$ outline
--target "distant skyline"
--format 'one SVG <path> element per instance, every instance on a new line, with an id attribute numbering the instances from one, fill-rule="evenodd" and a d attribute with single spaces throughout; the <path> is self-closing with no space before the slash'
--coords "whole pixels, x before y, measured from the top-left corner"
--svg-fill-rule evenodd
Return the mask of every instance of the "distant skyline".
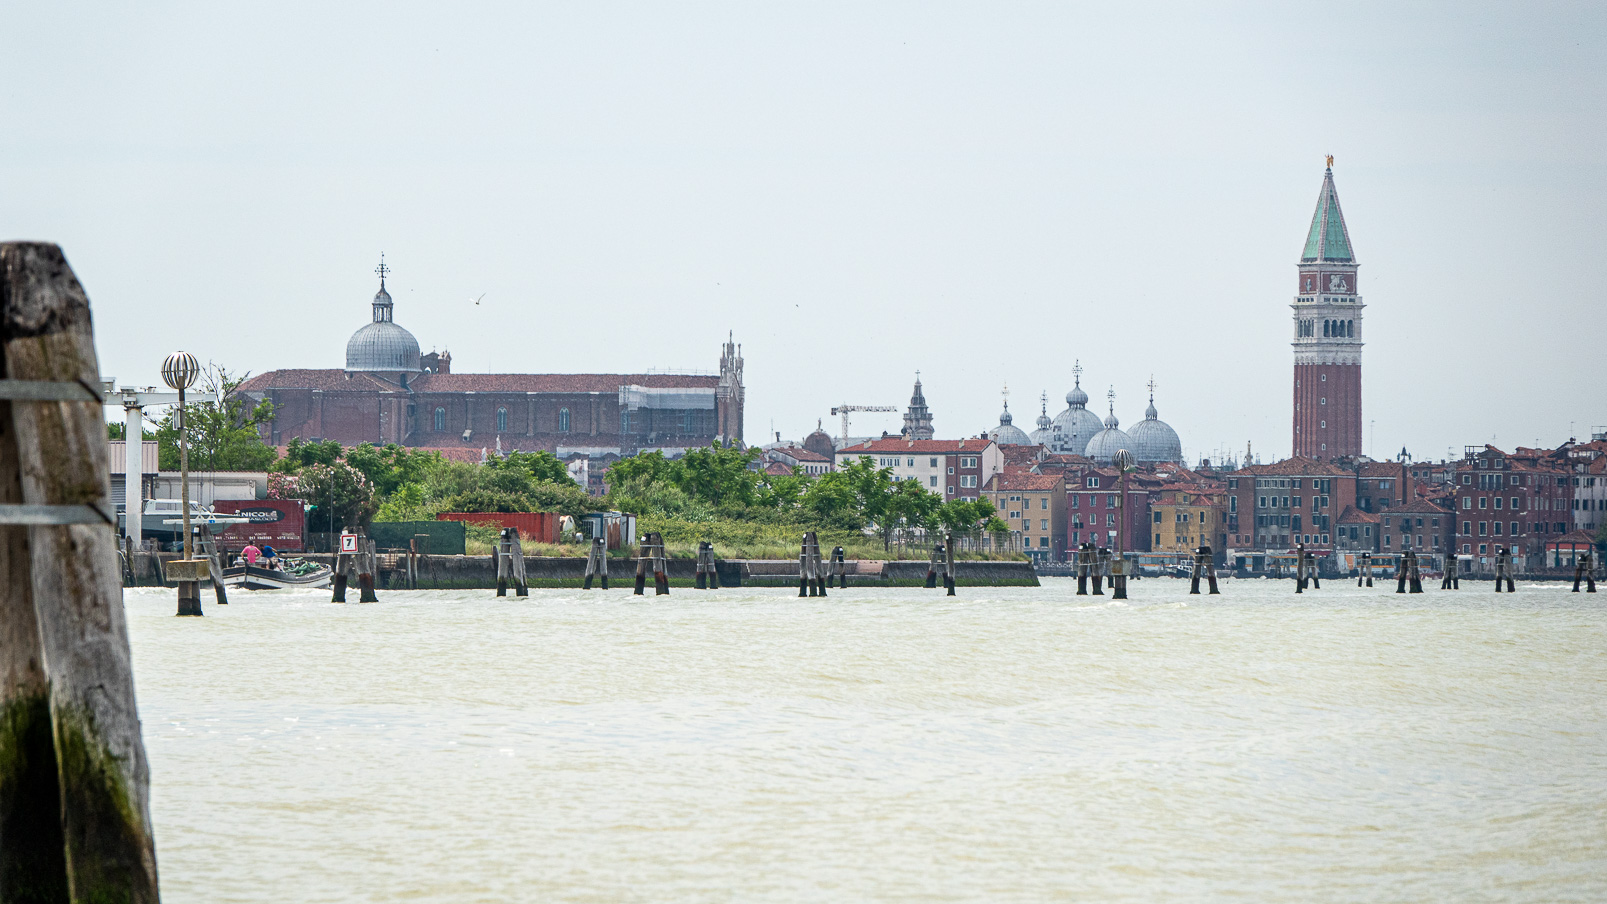
<path id="1" fill-rule="evenodd" d="M 1356 253 L 1368 324 L 1363 369 L 1364 451 L 1437 459 L 1468 444 L 1553 445 L 1607 423 L 1597 257 L 1607 231 L 1600 149 L 1607 141 L 1607 10 L 1595 5 L 1245 5 L 1229 9 L 904 4 L 494 5 L 449 10 L 417 4 L 105 7 L 89 12 L 38 4 L 10 10 L 0 58 L 0 238 L 59 241 L 90 295 L 103 374 L 125 384 L 159 384 L 159 362 L 177 347 L 240 371 L 341 366 L 347 337 L 368 320 L 379 254 L 385 252 L 396 320 L 466 373 L 715 369 L 728 329 L 745 348 L 748 442 L 803 437 L 839 403 L 905 406 L 919 368 L 939 437 L 973 436 L 996 424 L 1006 382 L 1016 425 L 1030 432 L 1044 391 L 1059 412 L 1079 358 L 1090 407 L 1104 417 L 1109 386 L 1124 426 L 1141 419 L 1152 374 L 1159 414 L 1181 434 L 1188 460 L 1252 446 L 1269 460 L 1290 453 L 1290 299 L 1328 153 Z M 900 415 L 859 414 L 855 433 L 897 432 Z"/>

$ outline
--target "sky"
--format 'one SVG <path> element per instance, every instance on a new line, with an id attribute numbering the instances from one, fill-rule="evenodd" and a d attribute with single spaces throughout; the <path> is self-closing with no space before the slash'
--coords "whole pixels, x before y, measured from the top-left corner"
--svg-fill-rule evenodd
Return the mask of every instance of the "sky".
<path id="1" fill-rule="evenodd" d="M 1365 310 L 1364 452 L 1438 459 L 1469 444 L 1552 445 L 1607 423 L 1599 252 L 1606 238 L 1607 6 L 1587 4 L 1258 4 L 1216 5 L 857 3 L 15 5 L 0 36 L 0 238 L 59 242 L 92 300 L 102 375 L 125 385 L 158 384 L 161 359 L 180 347 L 238 372 L 342 366 L 346 338 L 368 320 L 382 251 L 396 317 L 426 349 L 450 349 L 454 372 L 639 372 L 651 369 L 715 370 L 728 330 L 744 346 L 748 442 L 805 435 L 838 404 L 906 406 L 919 369 L 939 437 L 973 436 L 997 423 L 1005 385 L 1017 427 L 1064 408 L 1075 361 L 1101 415 L 1110 390 L 1124 425 L 1140 420 L 1151 378 L 1160 415 L 1180 433 L 1189 460 L 1246 448 L 1271 461 L 1291 450 L 1292 312 L 1297 263 L 1329 155 L 1357 257 Z M 854 434 L 898 431 L 897 414 L 856 418 Z"/>

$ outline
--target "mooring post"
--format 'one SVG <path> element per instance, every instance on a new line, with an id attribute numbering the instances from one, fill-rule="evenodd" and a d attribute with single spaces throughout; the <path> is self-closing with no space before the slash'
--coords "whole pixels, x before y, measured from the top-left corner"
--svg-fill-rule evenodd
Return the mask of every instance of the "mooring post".
<path id="1" fill-rule="evenodd" d="M 0 243 L 0 374 L 7 382 L 0 397 L 0 455 L 0 567 L 0 700 L 5 708 L 0 777 L 0 896 L 8 900 L 111 901 L 156 904 L 159 889 L 149 806 L 149 773 L 135 698 L 126 621 L 115 555 L 115 513 L 104 497 L 109 484 L 106 433 L 88 300 L 60 249 L 51 243 Z"/>
<path id="2" fill-rule="evenodd" d="M 835 567 L 835 573 L 838 580 L 838 587 L 845 589 L 848 587 L 848 579 L 845 550 L 842 546 L 836 546 L 833 552 L 833 559 Z"/>
<path id="3" fill-rule="evenodd" d="M 798 595 L 801 599 L 812 595 L 812 585 L 809 578 L 808 534 L 804 533 L 800 541 L 799 566 L 799 590 Z"/>
<path id="4" fill-rule="evenodd" d="M 1587 593 L 1597 593 L 1594 572 L 1594 560 L 1592 555 L 1588 550 L 1582 557 L 1576 560 L 1576 575 L 1574 587 L 1574 592 L 1578 592 L 1581 573 L 1587 585 Z"/>
<path id="5" fill-rule="evenodd" d="M 952 531 L 945 536 L 944 551 L 944 584 L 947 596 L 956 596 L 955 543 L 954 536 Z"/>
<path id="6" fill-rule="evenodd" d="M 1087 595 L 1090 569 L 1089 556 L 1089 544 L 1083 543 L 1078 548 L 1075 554 L 1075 567 L 1077 583 L 1076 595 Z"/>
<path id="7" fill-rule="evenodd" d="M 695 563 L 695 576 L 694 585 L 695 589 L 707 589 L 707 580 L 704 562 L 704 552 L 708 542 L 700 540 Z"/>
<path id="8" fill-rule="evenodd" d="M 496 583 L 495 596 L 500 597 L 506 597 L 511 567 L 511 547 L 508 537 L 511 528 L 505 527 L 501 529 L 495 549 Z"/>
<path id="9" fill-rule="evenodd" d="M 1197 547 L 1193 557 L 1189 595 L 1200 595 L 1200 583 L 1202 575 L 1203 567 L 1201 555 L 1201 550 Z"/>
<path id="10" fill-rule="evenodd" d="M 1306 585 L 1306 564 L 1307 562 L 1303 545 L 1297 545 L 1296 556 L 1296 594 L 1303 593 Z"/>
<path id="11" fill-rule="evenodd" d="M 938 564 L 941 560 L 943 545 L 940 541 L 933 544 L 929 557 L 929 569 L 924 584 L 925 589 L 934 589 L 937 583 L 938 571 Z"/>
<path id="12" fill-rule="evenodd" d="M 1459 589 L 1459 560 L 1454 550 L 1454 544 L 1445 556 L 1444 569 L 1444 575 L 1442 581 L 1441 589 Z"/>
<path id="13" fill-rule="evenodd" d="M 332 572 L 332 603 L 344 603 L 348 580 L 349 560 L 348 555 L 343 552 L 337 552 L 334 560 Z"/>
<path id="14" fill-rule="evenodd" d="M 1310 582 L 1313 589 L 1321 589 L 1319 568 L 1315 553 L 1308 551 L 1306 554 L 1309 566 L 1308 573 Z"/>
<path id="15" fill-rule="evenodd" d="M 1112 597 L 1113 600 L 1127 600 L 1127 565 L 1124 553 L 1113 553 L 1110 561 Z"/>
<path id="16" fill-rule="evenodd" d="M 1201 547 L 1207 575 L 1208 595 L 1219 595 L 1219 588 L 1214 563 L 1214 550 L 1209 544 Z"/>
<path id="17" fill-rule="evenodd" d="M 662 535 L 656 532 L 651 535 L 654 545 L 654 569 L 655 595 L 666 595 L 670 593 L 669 581 L 667 571 L 667 556 Z"/>
<path id="18" fill-rule="evenodd" d="M 1411 553 L 1408 551 L 1402 553 L 1400 560 L 1400 564 L 1397 568 L 1397 588 L 1396 593 L 1400 594 L 1405 593 L 1410 569 L 1409 564 Z"/>
<path id="19" fill-rule="evenodd" d="M 638 555 L 633 595 L 645 595 L 645 584 L 648 571 L 651 567 L 652 548 L 651 543 L 651 535 L 644 534 L 641 538 Z"/>
<path id="20" fill-rule="evenodd" d="M 518 529 L 513 529 L 511 537 L 511 548 L 513 568 L 513 577 L 515 584 L 517 597 L 528 597 L 529 593 L 525 559 L 522 549 L 522 543 Z"/>
<path id="21" fill-rule="evenodd" d="M 375 590 L 375 573 L 377 569 L 377 542 L 368 539 L 365 535 L 359 535 L 358 541 L 360 552 L 358 558 L 359 568 L 358 579 L 361 603 L 378 602 Z"/>
<path id="22" fill-rule="evenodd" d="M 1108 552 L 1106 548 L 1101 547 L 1091 551 L 1091 569 L 1093 590 L 1092 595 L 1103 595 L 1103 581 L 1105 569 L 1108 565 Z"/>

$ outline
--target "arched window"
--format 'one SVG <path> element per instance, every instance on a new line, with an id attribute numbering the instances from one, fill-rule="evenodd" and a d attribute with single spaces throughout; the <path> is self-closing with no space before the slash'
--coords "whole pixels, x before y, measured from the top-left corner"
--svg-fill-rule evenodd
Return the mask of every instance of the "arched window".
<path id="1" fill-rule="evenodd" d="M 1330 325 L 1331 321 L 1325 320 L 1324 323 L 1324 329 L 1323 334 L 1325 338 L 1330 336 Z"/>
<path id="2" fill-rule="evenodd" d="M 561 408 L 558 415 L 558 428 L 559 432 L 570 432 L 570 410 L 567 408 Z"/>
<path id="3" fill-rule="evenodd" d="M 437 407 L 434 413 L 434 431 L 441 432 L 445 430 L 446 418 L 446 412 L 444 407 Z"/>
<path id="4" fill-rule="evenodd" d="M 1348 338 L 1354 338 L 1354 320 L 1350 320 L 1346 322 L 1346 334 Z"/>
<path id="5" fill-rule="evenodd" d="M 508 425 L 507 409 L 504 406 L 497 409 L 496 421 L 497 425 L 497 432 L 506 432 Z"/>

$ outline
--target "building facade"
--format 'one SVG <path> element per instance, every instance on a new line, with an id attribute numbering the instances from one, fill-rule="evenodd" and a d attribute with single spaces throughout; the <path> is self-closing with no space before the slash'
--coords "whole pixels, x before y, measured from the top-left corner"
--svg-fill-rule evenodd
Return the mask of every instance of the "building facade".
<path id="1" fill-rule="evenodd" d="M 1005 472 L 991 477 L 982 494 L 992 502 L 1000 518 L 1008 524 L 1012 535 L 1020 544 L 1022 549 L 1036 562 L 1056 561 L 1062 556 L 1066 541 L 1065 498 L 1060 477 L 1052 474 L 1035 474 L 1024 469 L 1008 468 Z"/>
<path id="2" fill-rule="evenodd" d="M 1166 485 L 1152 495 L 1150 501 L 1150 531 L 1153 535 L 1149 550 L 1183 555 L 1191 553 L 1199 546 L 1210 545 L 1216 554 L 1221 555 L 1227 547 L 1226 517 L 1226 495 L 1201 486 L 1189 485 Z"/>
<path id="3" fill-rule="evenodd" d="M 742 350 L 729 338 L 722 348 L 718 374 L 454 374 L 449 353 L 421 355 L 412 335 L 393 320 L 393 303 L 381 275 L 381 286 L 372 303 L 372 321 L 350 337 L 344 369 L 291 369 L 270 371 L 248 379 L 235 391 L 251 403 L 272 401 L 274 416 L 260 427 L 264 443 L 283 446 L 291 439 L 332 440 L 348 445 L 371 443 L 450 449 L 545 450 L 563 457 L 581 452 L 589 456 L 630 455 L 647 448 L 675 451 L 717 443 L 742 443 L 744 394 Z"/>
<path id="4" fill-rule="evenodd" d="M 1329 158 L 1315 213 L 1298 267 L 1298 290 L 1293 302 L 1294 354 L 1293 403 L 1293 456 L 1325 461 L 1362 453 L 1361 358 L 1363 342 L 1363 304 L 1357 282 L 1358 267 L 1338 199 Z"/>
<path id="5" fill-rule="evenodd" d="M 941 495 L 945 501 L 957 499 L 974 501 L 981 497 L 983 488 L 991 478 L 1003 471 L 1003 457 L 997 443 L 984 438 L 961 440 L 911 440 L 900 438 L 887 438 L 853 444 L 837 451 L 835 464 L 838 470 L 857 458 L 869 459 L 874 466 L 890 468 L 894 480 L 913 480 L 929 492 Z"/>
<path id="6" fill-rule="evenodd" d="M 1546 543 L 1573 530 L 1573 491 L 1571 473 L 1548 453 L 1517 456 L 1488 445 L 1481 448 L 1469 447 L 1455 472 L 1455 543 L 1460 554 L 1473 556 L 1476 569 L 1490 571 L 1497 549 L 1510 548 L 1520 569 L 1541 564 Z"/>

